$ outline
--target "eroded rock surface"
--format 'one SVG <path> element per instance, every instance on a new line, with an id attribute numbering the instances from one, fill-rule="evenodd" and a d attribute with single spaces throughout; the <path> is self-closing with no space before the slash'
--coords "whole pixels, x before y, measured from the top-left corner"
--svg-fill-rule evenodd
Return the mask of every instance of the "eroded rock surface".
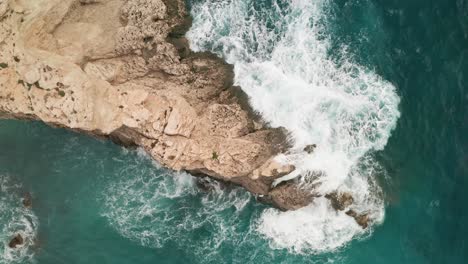
<path id="1" fill-rule="evenodd" d="M 333 208 L 336 210 L 341 211 L 345 210 L 348 207 L 353 204 L 354 200 L 354 199 L 350 193 L 345 192 L 343 193 L 334 192 L 326 195 L 324 196 L 329 199 Z"/>
<path id="2" fill-rule="evenodd" d="M 281 201 L 281 209 L 294 209 L 306 202 L 297 202 L 301 194 L 295 191 L 290 198 L 287 190 L 273 192 L 271 186 L 273 180 L 294 170 L 293 166 L 275 163 L 272 158 L 285 149 L 285 133 L 280 129 L 269 129 L 251 118 L 245 103 L 241 101 L 232 88 L 233 68 L 211 54 L 190 52 L 184 34 L 191 22 L 183 0 L 5 0 L 0 3 L 0 117 L 8 118 L 41 120 L 51 125 L 68 128 L 96 136 L 108 137 L 126 146 L 134 145 L 143 147 L 152 157 L 165 166 L 177 170 L 183 170 L 242 185 L 254 194 L 269 195 L 272 201 Z"/>
<path id="3" fill-rule="evenodd" d="M 298 184 L 293 181 L 289 181 L 279 185 L 272 190 L 266 195 L 267 199 L 278 208 L 283 211 L 292 210 L 296 210 L 305 206 L 309 205 L 313 200 L 315 196 L 310 189 L 305 189 Z"/>

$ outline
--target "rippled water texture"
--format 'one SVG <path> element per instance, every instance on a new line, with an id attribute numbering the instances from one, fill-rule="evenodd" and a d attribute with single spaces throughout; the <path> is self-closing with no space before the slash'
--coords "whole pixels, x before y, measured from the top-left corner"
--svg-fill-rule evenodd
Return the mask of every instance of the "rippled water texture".
<path id="1" fill-rule="evenodd" d="M 194 49 L 213 51 L 235 65 L 235 80 L 250 97 L 252 105 L 274 126 L 286 126 L 292 131 L 295 142 L 293 154 L 282 158 L 292 160 L 301 171 L 322 171 L 320 192 L 336 188 L 352 191 L 357 197 L 357 209 L 371 212 L 377 220 L 368 232 L 363 232 L 349 217 L 332 211 L 327 201 L 318 199 L 314 205 L 295 212 L 282 213 L 257 203 L 242 189 L 210 183 L 209 192 L 199 189 L 191 176 L 162 169 L 139 150 L 126 150 L 109 142 L 101 141 L 34 122 L 0 121 L 0 263 L 113 263 L 370 263 L 466 263 L 468 259 L 468 214 L 465 209 L 468 198 L 468 69 L 468 2 L 460 0 L 313 0 L 269 1 L 191 0 L 189 4 L 195 21 L 188 36 Z M 6 248 L 10 238 L 19 233 L 26 237 L 27 245 L 15 251 Z M 318 144 L 317 151 L 311 156 L 303 156 L 301 149 L 308 144 Z M 32 209 L 24 208 L 22 200 L 28 192 L 33 199 Z"/>

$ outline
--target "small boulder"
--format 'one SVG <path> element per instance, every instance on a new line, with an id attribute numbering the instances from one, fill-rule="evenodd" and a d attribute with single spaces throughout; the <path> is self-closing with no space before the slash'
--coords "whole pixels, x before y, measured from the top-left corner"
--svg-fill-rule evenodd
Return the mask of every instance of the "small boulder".
<path id="1" fill-rule="evenodd" d="M 19 234 L 18 234 L 9 242 L 8 246 L 11 248 L 17 248 L 19 246 L 23 245 L 24 241 L 23 237 Z"/>
<path id="2" fill-rule="evenodd" d="M 304 151 L 308 153 L 308 154 L 312 154 L 317 146 L 316 144 L 310 144 L 312 145 L 307 145 L 304 149 Z"/>
<path id="3" fill-rule="evenodd" d="M 350 193 L 343 192 L 345 193 L 332 192 L 324 196 L 328 199 L 329 199 L 333 208 L 338 211 L 342 211 L 352 204 L 355 201 Z"/>
<path id="4" fill-rule="evenodd" d="M 353 210 L 349 210 L 345 213 L 348 215 L 354 218 L 359 225 L 364 229 L 368 227 L 370 219 L 369 218 L 368 214 L 359 214 L 357 213 Z"/>

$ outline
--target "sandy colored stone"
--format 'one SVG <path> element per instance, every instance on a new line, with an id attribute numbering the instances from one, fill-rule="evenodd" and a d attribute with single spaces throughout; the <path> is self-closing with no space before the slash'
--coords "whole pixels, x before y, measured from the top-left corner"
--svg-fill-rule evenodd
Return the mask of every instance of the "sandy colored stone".
<path id="1" fill-rule="evenodd" d="M 126 146 L 134 145 L 142 147 L 156 160 L 168 168 L 206 175 L 224 181 L 230 181 L 243 186 L 253 193 L 270 193 L 272 178 L 292 172 L 293 166 L 274 162 L 272 158 L 284 149 L 284 134 L 282 130 L 266 128 L 258 122 L 254 123 L 238 98 L 232 91 L 232 67 L 209 53 L 191 53 L 183 34 L 190 24 L 184 0 L 41 0 L 27 1 L 5 0 L 0 3 L 0 62 L 7 67 L 0 67 L 0 117 L 8 118 L 41 120 L 51 125 L 68 128 L 92 135 L 108 137 Z"/>

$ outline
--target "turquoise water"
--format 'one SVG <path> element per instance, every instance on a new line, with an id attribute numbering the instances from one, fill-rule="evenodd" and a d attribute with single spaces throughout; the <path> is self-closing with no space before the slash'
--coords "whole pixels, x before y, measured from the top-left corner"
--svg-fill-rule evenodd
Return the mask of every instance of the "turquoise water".
<path id="1" fill-rule="evenodd" d="M 342 179 L 331 176 L 323 181 L 332 185 L 352 182 L 361 191 L 370 190 L 368 185 L 358 185 L 360 177 L 373 179 L 383 194 L 378 203 L 362 203 L 382 215 L 382 221 L 373 225 L 372 232 L 358 233 L 352 224 L 320 207 L 314 209 L 322 214 L 280 215 L 256 202 L 243 190 L 211 183 L 214 191 L 202 192 L 188 174 L 170 172 L 161 168 L 140 151 L 123 149 L 110 143 L 59 129 L 54 129 L 38 122 L 0 121 L 0 263 L 333 263 L 466 263 L 468 258 L 468 213 L 465 209 L 468 198 L 468 65 L 468 1 L 383 0 L 287 1 L 244 1 L 229 7 L 232 14 L 253 18 L 250 32 L 241 27 L 243 23 L 216 23 L 203 16 L 196 17 L 192 33 L 201 25 L 213 29 L 202 44 L 196 41 L 197 34 L 189 35 L 193 44 L 199 44 L 200 49 L 212 50 L 236 64 L 236 79 L 251 96 L 253 105 L 275 124 L 283 124 L 282 113 L 293 117 L 304 113 L 305 118 L 289 118 L 287 125 L 296 131 L 296 143 L 300 145 L 309 139 L 320 140 L 328 135 L 319 133 L 330 127 L 356 133 L 367 123 L 373 132 L 347 138 L 322 153 L 340 158 L 332 151 L 344 146 L 347 154 L 340 162 L 357 162 L 359 169 L 342 167 L 349 177 Z M 295 76 L 290 82 L 302 79 L 286 93 L 279 87 L 268 85 L 266 71 L 258 71 L 253 82 L 241 74 L 252 62 L 270 62 L 286 77 Z M 301 14 L 306 14 L 312 29 L 307 36 L 290 35 L 292 41 L 283 41 L 289 25 L 302 26 Z M 15 232 L 21 232 L 33 246 L 12 252 L 5 247 Z M 367 108 L 346 108 L 353 96 L 338 101 L 330 99 L 341 87 L 346 95 L 359 95 Z M 31 210 L 22 207 L 21 200 L 25 193 L 31 193 L 33 205 Z M 209 6 L 209 0 L 193 0 L 192 16 L 197 7 Z M 328 90 L 308 92 L 311 83 L 318 83 Z M 329 104 L 320 106 L 321 114 L 317 115 L 315 97 Z M 314 116 L 312 128 L 298 121 Z M 242 46 L 230 47 L 239 32 Z M 347 123 L 336 116 L 350 118 L 349 112 L 358 116 Z M 211 14 L 226 7 L 227 0 L 218 8 L 209 8 Z M 318 220 L 317 215 L 328 219 L 327 224 Z M 335 127 L 339 120 L 348 126 Z M 240 7 L 250 7 L 254 7 L 238 13 Z M 382 108 L 387 115 L 375 115 Z M 365 117 L 373 122 L 364 122 L 358 117 Z M 297 65 L 290 65 L 290 54 Z M 362 163 L 362 159 L 372 161 L 370 165 Z M 277 90 L 284 98 L 275 98 Z M 265 69 L 262 63 L 254 70 Z M 294 4 L 303 5 L 294 10 Z"/>

